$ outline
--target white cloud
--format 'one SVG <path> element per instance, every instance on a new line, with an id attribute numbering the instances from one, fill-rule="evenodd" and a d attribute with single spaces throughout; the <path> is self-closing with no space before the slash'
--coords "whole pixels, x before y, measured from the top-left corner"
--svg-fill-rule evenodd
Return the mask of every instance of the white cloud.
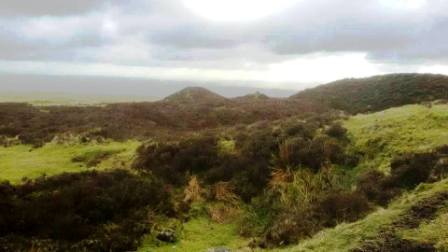
<path id="1" fill-rule="evenodd" d="M 427 4 L 427 0 L 380 0 L 380 3 L 384 6 L 390 8 L 392 8 L 402 10 L 417 10 L 423 7 Z"/>
<path id="2" fill-rule="evenodd" d="M 182 0 L 185 6 L 196 14 L 212 21 L 225 22 L 244 22 L 256 20 L 275 14 L 287 8 L 300 1 L 301 0 L 224 0 Z"/>
<path id="3" fill-rule="evenodd" d="M 427 66 L 423 66 L 418 69 L 417 72 L 422 73 L 428 73 L 441 74 L 448 75 L 448 65 L 429 65 Z"/>
<path id="4" fill-rule="evenodd" d="M 272 64 L 269 66 L 268 77 L 271 81 L 276 81 L 274 80 L 292 82 L 296 81 L 309 82 L 307 83 L 318 82 L 323 83 L 338 79 L 349 77 L 364 77 L 382 73 L 379 68 L 381 67 L 380 64 L 369 62 L 366 57 L 366 53 L 335 53 L 331 54 L 321 53 L 316 53 L 302 56 L 295 59 L 280 63 Z"/>

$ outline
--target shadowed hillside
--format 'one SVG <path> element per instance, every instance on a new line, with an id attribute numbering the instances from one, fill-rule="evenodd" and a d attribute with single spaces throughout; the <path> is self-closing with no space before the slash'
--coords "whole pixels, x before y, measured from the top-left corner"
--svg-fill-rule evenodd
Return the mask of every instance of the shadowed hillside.
<path id="1" fill-rule="evenodd" d="M 192 87 L 184 89 L 158 102 L 124 103 L 119 103 L 102 106 L 34 106 L 24 103 L 0 103 L 0 138 L 18 137 L 21 142 L 37 145 L 50 141 L 57 135 L 65 133 L 82 134 L 89 138 L 101 137 L 122 140 L 132 138 L 144 138 L 167 135 L 174 135 L 191 131 L 204 130 L 240 124 L 248 124 L 265 120 L 275 120 L 291 116 L 303 116 L 311 112 L 325 112 L 324 108 L 302 100 L 265 98 L 261 99 L 250 97 L 242 99 L 227 99 L 203 88 Z"/>
<path id="2" fill-rule="evenodd" d="M 272 99 L 270 97 L 260 92 L 257 92 L 243 96 L 234 98 L 234 100 L 239 101 L 247 101 L 245 102 L 252 101 L 256 101 Z"/>
<path id="3" fill-rule="evenodd" d="M 187 87 L 165 98 L 163 101 L 168 102 L 174 103 L 189 104 L 220 104 L 224 103 L 227 99 L 226 98 L 208 90 L 204 88 L 200 87 Z"/>
<path id="4" fill-rule="evenodd" d="M 392 75 L 377 76 L 360 79 L 347 79 L 341 80 L 321 86 L 303 91 L 291 97 L 294 99 L 303 99 L 315 102 L 352 113 L 359 113 L 373 111 L 378 111 L 392 107 L 435 100 L 448 98 L 448 77 L 443 75 L 421 74 L 390 74 Z"/>

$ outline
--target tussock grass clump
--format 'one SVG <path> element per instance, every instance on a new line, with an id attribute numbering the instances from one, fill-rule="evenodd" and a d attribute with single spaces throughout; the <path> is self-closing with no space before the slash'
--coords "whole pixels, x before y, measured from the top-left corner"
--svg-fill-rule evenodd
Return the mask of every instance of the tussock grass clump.
<path id="1" fill-rule="evenodd" d="M 361 194 L 344 189 L 340 182 L 340 178 L 330 169 L 324 169 L 316 173 L 311 170 L 300 169 L 293 172 L 283 172 L 275 171 L 269 192 L 266 204 L 270 204 L 271 219 L 265 230 L 264 237 L 259 245 L 263 247 L 273 247 L 297 243 L 300 240 L 313 235 L 325 227 L 332 227 L 343 221 L 354 221 L 364 216 L 372 208 L 365 197 Z"/>

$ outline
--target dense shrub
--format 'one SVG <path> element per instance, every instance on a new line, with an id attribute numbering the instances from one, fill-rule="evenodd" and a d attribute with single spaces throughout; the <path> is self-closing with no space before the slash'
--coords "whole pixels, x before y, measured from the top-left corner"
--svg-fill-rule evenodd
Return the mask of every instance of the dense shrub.
<path id="1" fill-rule="evenodd" d="M 368 201 L 366 197 L 360 193 L 354 192 L 340 192 L 334 191 L 326 196 L 317 203 L 314 209 L 315 214 L 321 222 L 321 225 L 325 227 L 332 227 L 336 225 L 341 222 L 352 222 L 364 217 L 367 212 L 371 209 Z"/>
<path id="2" fill-rule="evenodd" d="M 419 153 L 417 154 L 408 154 L 397 157 L 392 160 L 391 165 L 391 178 L 396 186 L 409 189 L 414 187 L 422 182 L 427 181 L 437 161 L 436 153 Z"/>
<path id="3" fill-rule="evenodd" d="M 268 131 L 262 130 L 246 136 L 240 136 L 242 140 L 237 142 L 235 153 L 220 153 L 219 148 L 219 138 L 208 135 L 203 135 L 190 138 L 177 142 L 169 142 L 157 144 L 154 143 L 141 147 L 138 152 L 138 157 L 134 165 L 135 168 L 150 172 L 168 183 L 179 186 L 185 185 L 190 175 L 196 175 L 210 184 L 222 181 L 232 181 L 237 189 L 236 190 L 243 199 L 248 200 L 263 190 L 270 176 L 270 159 L 277 146 L 276 138 Z"/>
<path id="4" fill-rule="evenodd" d="M 359 177 L 357 185 L 357 190 L 363 193 L 370 200 L 381 205 L 385 205 L 394 197 L 398 195 L 401 191 L 414 188 L 421 183 L 442 179 L 446 174 L 447 169 L 446 154 L 447 146 L 442 146 L 431 152 L 423 153 L 408 153 L 395 157 L 391 162 L 391 168 L 390 175 L 386 176 L 382 172 L 374 170 L 367 171 L 367 172 Z"/>
<path id="5" fill-rule="evenodd" d="M 385 174 L 379 171 L 375 170 L 370 170 L 361 175 L 358 179 L 357 190 L 362 193 L 371 201 L 384 206 L 388 203 L 390 199 L 398 193 L 398 189 L 394 185 L 390 183 Z"/>
<path id="6" fill-rule="evenodd" d="M 339 123 L 334 123 L 331 125 L 326 130 L 326 134 L 332 137 L 336 138 L 341 139 L 346 137 L 347 129 L 346 129 Z"/>
<path id="7" fill-rule="evenodd" d="M 156 176 L 169 183 L 177 185 L 182 185 L 186 183 L 189 175 L 202 173 L 215 166 L 218 162 L 218 151 L 217 147 L 218 139 L 212 136 L 193 137 L 179 142 L 171 142 L 158 144 L 152 143 L 149 145 L 139 148 L 138 153 L 138 158 L 133 166 L 138 169 L 152 172 Z"/>
<path id="8" fill-rule="evenodd" d="M 56 251 L 79 251 L 83 250 L 92 251 L 123 251 L 136 249 L 143 234 L 148 233 L 152 219 L 148 219 L 148 211 L 157 211 L 165 213 L 169 213 L 172 209 L 169 195 L 161 184 L 151 179 L 137 176 L 123 170 L 116 170 L 107 172 L 87 172 L 76 174 L 64 174 L 53 177 L 43 177 L 16 186 L 6 183 L 0 184 L 0 236 L 5 246 L 21 246 L 30 248 L 36 241 L 47 240 L 59 249 Z"/>

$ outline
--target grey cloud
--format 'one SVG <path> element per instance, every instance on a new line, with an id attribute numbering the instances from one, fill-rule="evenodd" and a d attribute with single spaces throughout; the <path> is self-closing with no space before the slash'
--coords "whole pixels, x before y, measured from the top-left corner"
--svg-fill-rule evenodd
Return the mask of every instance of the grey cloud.
<path id="1" fill-rule="evenodd" d="M 394 47 L 384 49 L 371 52 L 369 57 L 373 60 L 387 60 L 393 62 L 422 63 L 429 62 L 448 63 L 448 17 L 445 19 L 434 20 L 429 24 L 421 28 L 415 35 L 411 43 L 407 43 L 401 47 L 394 48 Z"/>
<path id="2" fill-rule="evenodd" d="M 91 9 L 99 6 L 107 2 L 104 0 L 74 0 L 72 1 L 54 0 L 3 0 L 0 3 L 0 15 L 32 16 L 53 15 L 64 15 L 84 12 Z"/>
<path id="3" fill-rule="evenodd" d="M 21 60 L 60 60 L 75 59 L 77 49 L 89 47 L 97 47 L 109 42 L 114 39 L 103 34 L 100 20 L 95 16 L 86 16 L 82 17 L 66 17 L 56 18 L 52 17 L 19 19 L 0 19 L 0 59 Z"/>
<path id="4" fill-rule="evenodd" d="M 173 29 L 162 31 L 148 35 L 150 41 L 158 44 L 181 48 L 183 49 L 190 48 L 225 48 L 232 47 L 244 42 L 242 38 L 242 33 L 238 31 L 228 31 L 225 29 L 214 26 L 198 24 L 200 25 L 181 25 Z"/>
<path id="5" fill-rule="evenodd" d="M 439 0 L 427 0 L 428 5 L 417 10 L 407 10 L 382 5 L 380 0 L 304 0 L 288 10 L 260 21 L 243 24 L 233 24 L 209 22 L 195 16 L 183 7 L 180 0 L 134 0 L 126 3 L 116 0 L 73 1 L 69 3 L 58 0 L 29 1 L 19 0 L 13 1 L 0 1 L 0 15 L 9 22 L 8 26 L 16 27 L 24 24 L 12 18 L 7 18 L 5 14 L 42 15 L 62 15 L 54 18 L 64 20 L 70 17 L 78 17 L 82 22 L 72 24 L 60 23 L 60 28 L 70 35 L 67 39 L 60 41 L 60 34 L 49 32 L 46 39 L 27 36 L 25 31 L 0 30 L 0 58 L 44 60 L 52 59 L 108 62 L 120 64 L 131 64 L 218 67 L 239 67 L 248 61 L 264 64 L 280 61 L 303 54 L 318 52 L 344 52 L 359 51 L 368 53 L 369 59 L 377 61 L 389 61 L 405 63 L 414 61 L 435 62 L 448 61 L 448 16 L 445 12 L 448 7 L 448 2 Z M 117 27 L 116 34 L 109 37 L 103 34 L 101 22 L 108 14 Z M 135 53 L 137 57 L 120 60 L 120 48 L 135 48 L 135 44 L 139 44 L 139 49 L 144 57 Z M 104 57 L 110 54 L 118 54 L 113 57 Z M 32 24 L 33 17 L 26 19 Z"/>
<path id="6" fill-rule="evenodd" d="M 200 57 L 217 56 L 216 50 L 228 52 L 229 48 L 237 48 L 242 45 L 251 45 L 265 48 L 279 56 L 271 58 L 274 60 L 293 55 L 298 55 L 317 52 L 349 52 L 354 51 L 367 52 L 370 59 L 381 61 L 408 62 L 415 60 L 435 61 L 448 60 L 448 54 L 444 53 L 448 44 L 448 38 L 445 24 L 448 20 L 448 15 L 441 10 L 448 9 L 448 3 L 437 0 L 428 0 L 427 5 L 417 10 L 394 7 L 383 5 L 387 1 L 371 0 L 315 0 L 301 2 L 289 10 L 264 20 L 245 25 L 233 24 L 222 24 L 199 22 L 187 14 L 176 15 L 176 19 L 162 20 L 154 25 L 158 26 L 157 30 L 148 29 L 146 37 L 149 43 L 158 45 L 170 49 L 159 51 L 159 57 L 165 50 L 167 59 L 184 60 L 200 60 Z M 248 51 L 243 56 L 248 59 L 257 60 L 257 56 Z M 200 54 L 206 50 L 210 54 Z M 233 57 L 241 56 L 234 52 Z M 195 52 L 196 57 L 192 56 L 191 52 Z"/>
<path id="7" fill-rule="evenodd" d="M 448 60 L 448 54 L 442 52 L 446 51 L 448 39 L 447 26 L 448 17 L 446 13 L 432 11 L 432 9 L 448 9 L 448 4 L 437 0 L 428 0 L 428 4 L 420 10 L 391 9 L 381 5 L 379 1 L 331 0 L 316 0 L 308 5 L 300 6 L 289 11 L 281 21 L 273 24 L 267 33 L 266 42 L 272 50 L 280 54 L 301 54 L 322 51 L 332 52 L 345 51 L 356 51 L 367 52 L 371 59 L 378 60 L 400 62 L 410 61 L 418 59 L 428 61 Z"/>

